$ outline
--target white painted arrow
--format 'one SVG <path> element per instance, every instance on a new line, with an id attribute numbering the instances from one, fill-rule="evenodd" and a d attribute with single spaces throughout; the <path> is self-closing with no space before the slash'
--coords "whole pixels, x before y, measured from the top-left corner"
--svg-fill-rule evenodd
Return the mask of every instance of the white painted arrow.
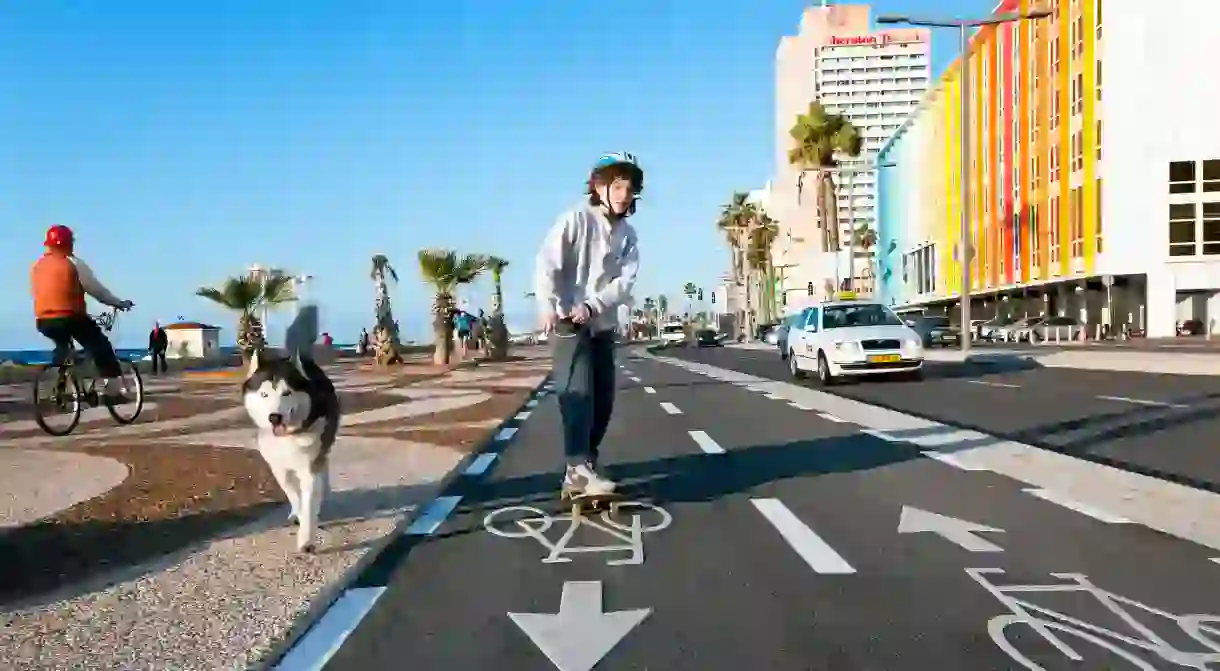
<path id="1" fill-rule="evenodd" d="M 988 532 L 1003 533 L 1003 530 L 952 517 L 938 514 L 905 505 L 902 510 L 898 530 L 899 534 L 930 532 L 938 535 L 972 552 L 1002 552 L 1003 548 L 975 535 L 979 532 Z"/>
<path id="2" fill-rule="evenodd" d="M 598 581 L 570 581 L 564 583 L 559 610 L 557 614 L 507 613 L 513 621 L 560 671 L 589 671 L 634 628 L 651 613 L 651 609 L 643 609 L 605 613 L 602 609 L 602 583 Z"/>

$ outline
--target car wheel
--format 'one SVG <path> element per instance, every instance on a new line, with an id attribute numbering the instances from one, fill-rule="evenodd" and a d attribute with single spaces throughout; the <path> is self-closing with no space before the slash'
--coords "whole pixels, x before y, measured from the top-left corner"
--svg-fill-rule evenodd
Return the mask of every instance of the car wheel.
<path id="1" fill-rule="evenodd" d="M 830 370 L 828 361 L 823 353 L 819 351 L 818 358 L 818 376 L 820 384 L 827 386 L 833 385 L 836 381 Z"/>
<path id="2" fill-rule="evenodd" d="M 798 367 L 797 358 L 793 352 L 789 351 L 789 352 L 786 358 L 788 362 L 791 376 L 795 379 L 799 380 L 805 378 L 805 372 Z"/>

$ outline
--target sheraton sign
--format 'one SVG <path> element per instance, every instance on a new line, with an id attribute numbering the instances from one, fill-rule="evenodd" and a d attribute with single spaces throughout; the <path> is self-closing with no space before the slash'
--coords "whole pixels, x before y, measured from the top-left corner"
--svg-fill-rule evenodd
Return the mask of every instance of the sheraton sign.
<path id="1" fill-rule="evenodd" d="M 917 34 L 905 33 L 879 33 L 871 35 L 841 36 L 830 36 L 829 41 L 829 46 L 848 46 L 867 45 L 884 46 L 892 43 L 915 42 L 921 41 Z"/>

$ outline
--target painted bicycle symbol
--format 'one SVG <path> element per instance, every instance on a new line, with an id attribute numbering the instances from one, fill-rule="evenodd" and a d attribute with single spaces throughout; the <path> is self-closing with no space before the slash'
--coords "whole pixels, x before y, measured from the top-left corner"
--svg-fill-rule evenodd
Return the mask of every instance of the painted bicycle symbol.
<path id="1" fill-rule="evenodd" d="M 532 506 L 511 506 L 495 510 L 485 517 L 484 526 L 488 532 L 506 538 L 532 538 L 541 544 L 548 552 L 542 563 L 565 563 L 573 561 L 569 555 L 583 553 L 627 553 L 626 557 L 606 560 L 607 565 L 638 565 L 644 562 L 643 535 L 667 528 L 672 522 L 672 516 L 660 506 L 636 501 L 624 502 L 612 510 L 605 510 L 598 516 L 562 514 L 552 515 Z M 604 545 L 573 545 L 572 541 L 579 528 L 592 530 L 609 539 L 609 543 Z M 556 540 L 552 540 L 555 534 L 548 534 L 557 523 L 567 522 L 567 526 Z"/>
<path id="2" fill-rule="evenodd" d="M 987 632 L 999 648 L 1029 671 L 1047 671 L 1043 667 L 1017 650 L 1010 640 L 1008 630 L 1015 625 L 1026 625 L 1072 661 L 1082 661 L 1083 657 L 1059 636 L 1065 634 L 1079 641 L 1102 649 L 1143 671 L 1154 671 L 1159 668 L 1148 663 L 1132 649 L 1139 649 L 1179 667 L 1203 670 L 1216 669 L 1220 661 L 1220 615 L 1176 615 L 1102 589 L 1082 573 L 1051 573 L 1052 577 L 1069 582 L 1048 585 L 994 584 L 984 576 L 988 574 L 1004 574 L 1003 569 L 966 569 L 967 573 L 1001 602 L 1011 612 L 991 618 Z M 1138 634 L 1139 638 L 1134 638 L 1007 594 L 1021 593 L 1086 592 Z M 1182 633 L 1207 652 L 1179 650 L 1131 615 L 1137 611 L 1173 622 Z"/>

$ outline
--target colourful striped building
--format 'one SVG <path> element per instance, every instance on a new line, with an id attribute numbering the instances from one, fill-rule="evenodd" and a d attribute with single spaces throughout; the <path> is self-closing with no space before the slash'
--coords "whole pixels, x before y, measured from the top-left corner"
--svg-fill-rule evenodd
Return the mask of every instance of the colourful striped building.
<path id="1" fill-rule="evenodd" d="M 1220 208 L 1220 188 L 1209 192 L 1206 174 L 1220 175 L 1220 137 L 1214 74 L 1207 73 L 1218 3 L 1187 2 L 1141 3 L 1130 0 L 1007 0 L 995 11 L 1010 12 L 1050 6 L 1054 16 L 982 28 L 973 38 L 967 64 L 972 93 L 968 108 L 972 161 L 966 176 L 970 189 L 972 308 L 976 317 L 1053 314 L 1147 330 L 1149 335 L 1169 335 L 1176 320 L 1220 316 Z M 956 251 L 960 234 L 961 59 L 948 68 L 914 113 L 881 150 L 878 160 L 897 164 L 880 172 L 878 276 L 881 297 L 894 306 L 953 310 L 961 293 L 961 269 Z M 1172 193 L 1171 175 L 1193 175 L 1192 192 Z M 1192 224 L 1173 225 L 1174 213 L 1184 219 L 1191 206 L 1196 213 Z M 1215 232 L 1204 214 L 1216 210 Z"/>

